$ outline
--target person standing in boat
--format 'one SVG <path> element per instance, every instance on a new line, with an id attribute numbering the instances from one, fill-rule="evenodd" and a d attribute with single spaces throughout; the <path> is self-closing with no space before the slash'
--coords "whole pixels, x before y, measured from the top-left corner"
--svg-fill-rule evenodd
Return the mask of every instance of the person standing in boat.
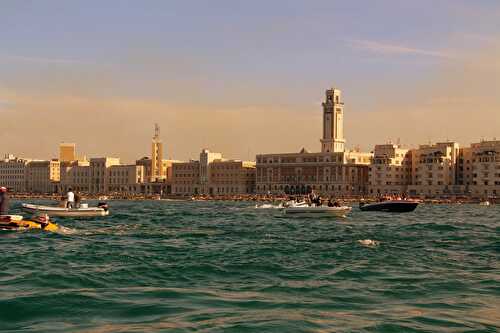
<path id="1" fill-rule="evenodd" d="M 75 208 L 80 208 L 81 198 L 80 194 L 76 191 L 75 190 L 74 195 Z"/>
<path id="2" fill-rule="evenodd" d="M 67 197 L 67 208 L 74 208 L 75 198 L 75 194 L 72 190 L 72 188 L 69 188 L 67 194 L 66 199 Z"/>
<path id="3" fill-rule="evenodd" d="M 9 200 L 7 192 L 7 188 L 2 186 L 1 188 L 0 186 L 0 215 L 7 215 L 9 210 Z"/>

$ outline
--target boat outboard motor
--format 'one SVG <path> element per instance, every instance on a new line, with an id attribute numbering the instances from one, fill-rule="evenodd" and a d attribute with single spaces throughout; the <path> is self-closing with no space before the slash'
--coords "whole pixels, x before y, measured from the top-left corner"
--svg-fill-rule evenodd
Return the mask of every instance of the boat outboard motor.
<path id="1" fill-rule="evenodd" d="M 99 208 L 105 209 L 104 210 L 104 211 L 108 211 L 109 206 L 108 205 L 106 202 L 99 202 L 97 206 Z"/>

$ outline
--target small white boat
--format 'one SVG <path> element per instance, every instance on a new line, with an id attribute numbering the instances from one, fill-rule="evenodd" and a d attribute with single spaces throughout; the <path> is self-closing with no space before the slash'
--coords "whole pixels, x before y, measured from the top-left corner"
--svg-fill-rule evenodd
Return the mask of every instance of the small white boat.
<path id="1" fill-rule="evenodd" d="M 352 209 L 352 207 L 346 206 L 335 207 L 321 206 L 313 206 L 302 205 L 298 206 L 294 206 L 288 207 L 283 210 L 284 214 L 292 216 L 315 217 L 323 217 L 328 216 L 345 217 Z"/>
<path id="2" fill-rule="evenodd" d="M 96 207 L 89 207 L 84 203 L 80 208 L 71 208 L 39 205 L 29 204 L 23 203 L 22 206 L 25 211 L 35 214 L 46 214 L 50 216 L 67 217 L 92 217 L 105 216 L 109 215 L 109 210 L 107 204 L 101 203 Z"/>
<path id="3" fill-rule="evenodd" d="M 490 202 L 487 200 L 485 201 L 483 201 L 479 203 L 481 206 L 490 206 Z"/>

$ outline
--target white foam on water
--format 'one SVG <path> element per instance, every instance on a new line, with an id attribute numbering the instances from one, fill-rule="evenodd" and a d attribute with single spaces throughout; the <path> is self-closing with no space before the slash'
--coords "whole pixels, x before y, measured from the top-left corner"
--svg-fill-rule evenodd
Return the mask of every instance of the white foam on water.
<path id="1" fill-rule="evenodd" d="M 365 239 L 363 240 L 358 240 L 357 242 L 360 244 L 364 246 L 371 247 L 375 247 L 379 245 L 381 243 L 378 241 L 369 239 Z"/>
<path id="2" fill-rule="evenodd" d="M 78 231 L 75 229 L 66 227 L 59 225 L 59 227 L 56 233 L 65 235 L 69 235 L 76 234 Z"/>
<path id="3" fill-rule="evenodd" d="M 258 209 L 279 209 L 283 208 L 282 204 L 277 205 L 269 204 L 262 204 L 260 205 L 256 205 L 255 208 Z"/>

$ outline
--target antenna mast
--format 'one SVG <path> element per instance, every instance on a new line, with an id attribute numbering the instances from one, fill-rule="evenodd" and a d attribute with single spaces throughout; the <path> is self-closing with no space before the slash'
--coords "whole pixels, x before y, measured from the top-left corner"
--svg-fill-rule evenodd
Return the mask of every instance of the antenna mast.
<path id="1" fill-rule="evenodd" d="M 158 124 L 159 123 L 155 123 L 155 132 L 154 139 L 158 140 L 160 135 L 160 128 Z"/>

